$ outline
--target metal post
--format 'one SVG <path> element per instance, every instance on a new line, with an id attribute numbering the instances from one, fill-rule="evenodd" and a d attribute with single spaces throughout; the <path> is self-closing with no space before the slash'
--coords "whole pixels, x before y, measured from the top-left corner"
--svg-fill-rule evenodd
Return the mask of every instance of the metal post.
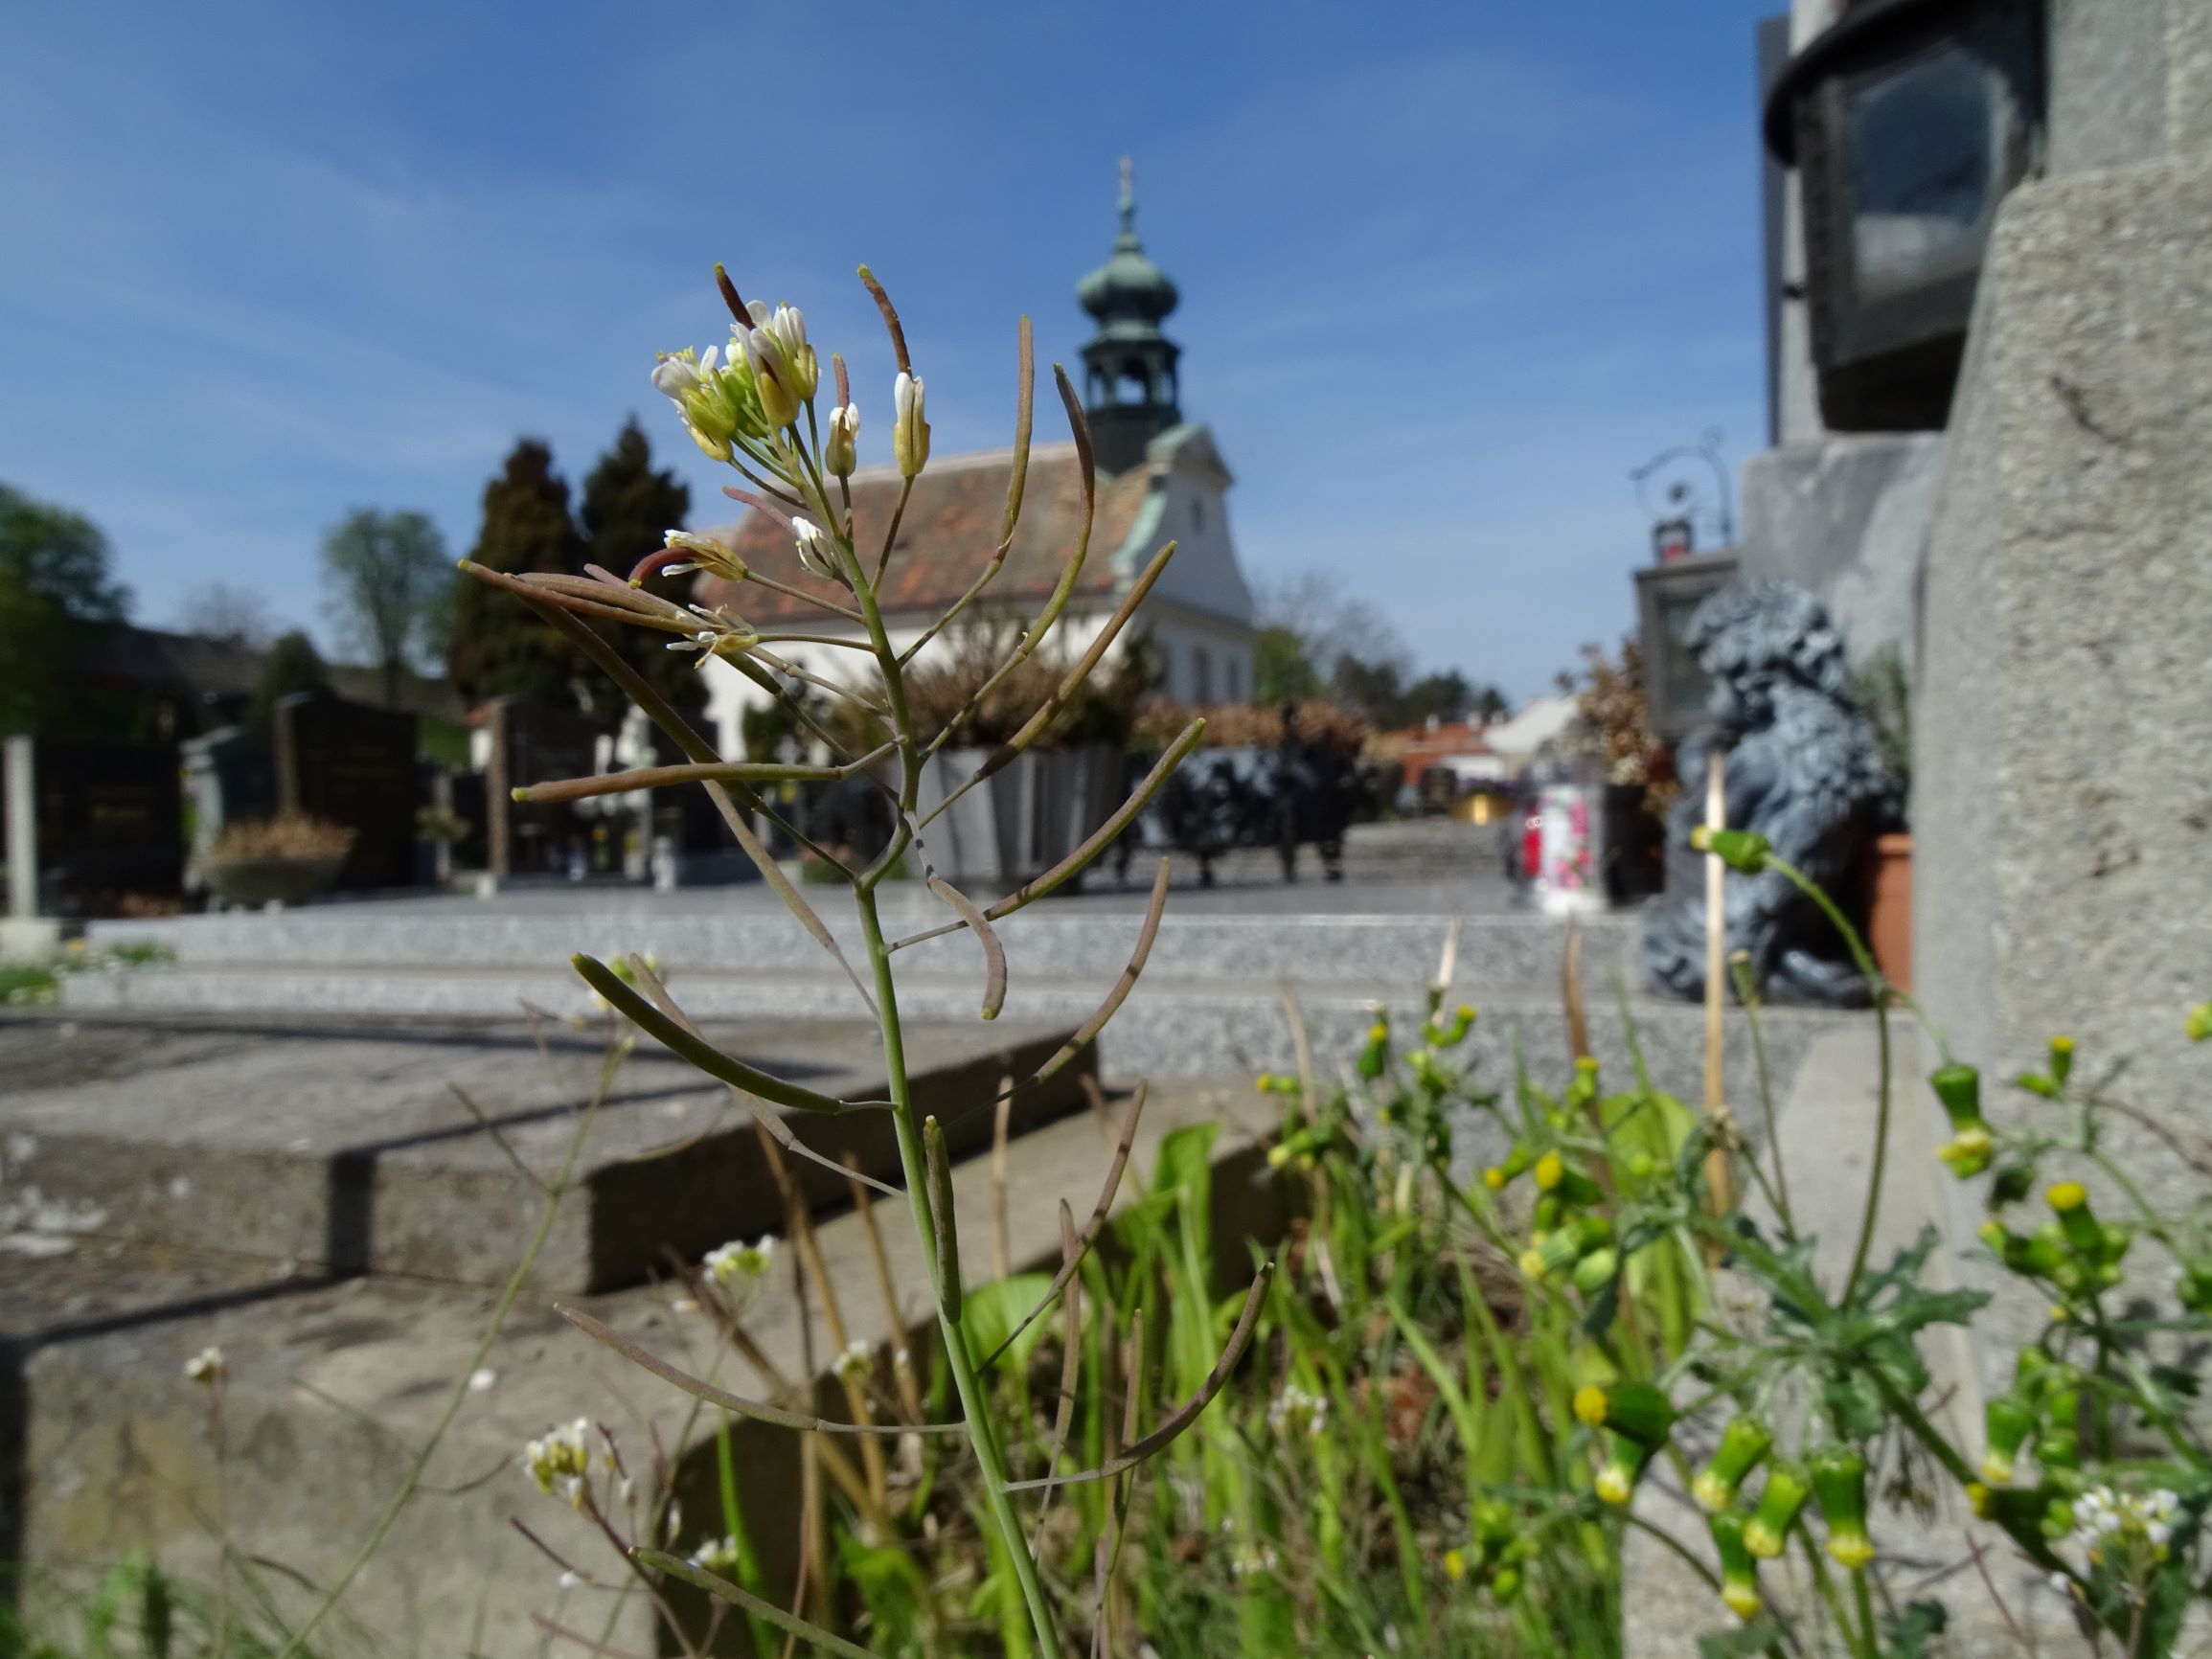
<path id="1" fill-rule="evenodd" d="M 5 739 L 5 792 L 7 822 L 7 857 L 9 872 L 9 917 L 27 920 L 38 915 L 38 866 L 33 738 L 15 735 Z"/>

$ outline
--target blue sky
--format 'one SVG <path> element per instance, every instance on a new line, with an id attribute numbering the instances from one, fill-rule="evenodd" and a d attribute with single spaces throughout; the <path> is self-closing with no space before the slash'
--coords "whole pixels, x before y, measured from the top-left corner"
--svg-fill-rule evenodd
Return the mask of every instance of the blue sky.
<path id="1" fill-rule="evenodd" d="M 1752 23 L 1774 0 L 1583 0 L 1571 5 L 1032 4 L 784 7 L 384 0 L 371 7 L 16 3 L 0 11 L 0 479 L 87 512 L 109 533 L 144 620 L 160 623 L 207 581 L 255 586 L 282 619 L 319 625 L 319 534 L 355 504 L 429 511 L 458 555 L 475 538 L 481 488 L 519 433 L 541 434 L 579 479 L 630 411 L 694 481 L 695 518 L 717 523 L 722 472 L 695 452 L 645 378 L 654 352 L 727 333 L 707 271 L 724 259 L 748 294 L 802 304 L 821 349 L 846 351 L 864 398 L 864 453 L 886 443 L 890 358 L 852 266 L 867 259 L 904 309 L 941 454 L 1006 442 L 1015 316 L 1034 315 L 1041 358 L 1073 361 L 1086 326 L 1071 288 L 1109 248 L 1116 157 L 1136 158 L 1140 232 L 1182 289 L 1183 409 L 1211 425 L 1240 482 L 1231 503 L 1245 565 L 1260 580 L 1332 566 L 1395 622 L 1420 659 L 1537 693 L 1585 640 L 1623 633 L 1648 531 L 1625 474 L 1657 449 L 1720 426 L 1731 464 L 1764 444 Z"/>

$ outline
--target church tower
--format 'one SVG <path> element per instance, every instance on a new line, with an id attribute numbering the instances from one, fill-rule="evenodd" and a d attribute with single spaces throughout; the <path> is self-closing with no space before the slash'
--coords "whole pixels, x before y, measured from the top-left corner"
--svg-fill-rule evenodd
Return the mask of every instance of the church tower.
<path id="1" fill-rule="evenodd" d="M 1121 161 L 1120 230 L 1108 261 L 1083 278 L 1078 287 L 1079 302 L 1099 325 L 1082 350 L 1085 372 L 1085 410 L 1101 471 L 1120 473 L 1143 461 L 1150 441 L 1181 421 L 1177 398 L 1177 346 L 1161 332 L 1159 323 L 1174 309 L 1179 298 L 1174 283 L 1145 255 L 1133 227 L 1134 203 L 1130 161 Z"/>

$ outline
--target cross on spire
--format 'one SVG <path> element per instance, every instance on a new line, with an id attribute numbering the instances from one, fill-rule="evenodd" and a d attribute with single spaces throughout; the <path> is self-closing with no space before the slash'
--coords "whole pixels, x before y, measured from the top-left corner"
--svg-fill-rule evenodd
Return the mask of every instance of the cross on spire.
<path id="1" fill-rule="evenodd" d="M 1133 165 L 1130 157 L 1124 155 L 1119 162 L 1119 174 L 1120 186 L 1119 212 L 1123 230 L 1133 230 Z"/>

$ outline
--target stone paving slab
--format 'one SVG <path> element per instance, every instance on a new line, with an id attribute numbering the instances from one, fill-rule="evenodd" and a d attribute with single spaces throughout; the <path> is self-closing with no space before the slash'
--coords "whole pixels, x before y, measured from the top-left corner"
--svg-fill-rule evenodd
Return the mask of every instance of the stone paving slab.
<path id="1" fill-rule="evenodd" d="M 836 967 L 778 903 L 717 899 L 679 906 L 652 901 L 683 895 L 577 895 L 569 905 L 445 899 L 318 906 L 270 915 L 221 915 L 94 923 L 93 943 L 158 943 L 190 970 L 281 968 L 303 965 L 356 970 L 402 965 L 493 966 L 531 973 L 548 986 L 575 984 L 566 961 L 580 947 L 609 956 L 635 950 L 652 956 L 666 972 L 708 971 L 842 983 Z M 1160 975 L 1431 979 L 1457 920 L 1456 976 L 1477 994 L 1556 981 L 1567 933 L 1563 921 L 1533 913 L 1470 910 L 1461 895 L 1438 889 L 1418 909 L 1219 911 L 1179 894 L 1169 904 L 1151 953 L 1149 971 Z M 1123 969 L 1139 938 L 1142 898 L 1126 905 L 1067 907 L 1055 898 L 1000 923 L 1014 985 L 1071 977 L 1108 982 Z M 1642 984 L 1636 917 L 1618 913 L 1584 922 L 1584 957 L 1590 969 Z M 897 958 L 902 972 L 972 977 L 978 970 L 973 941 L 957 932 L 910 947 Z M 71 1001 L 129 997 L 145 976 L 133 973 L 72 981 Z M 853 960 L 860 960 L 858 928 L 832 906 L 824 918 Z M 893 931 L 916 931 L 950 919 L 940 905 L 893 918 Z"/>
<path id="2" fill-rule="evenodd" d="M 646 1279 L 668 1249 L 689 1254 L 772 1225 L 781 1211 L 749 1116 L 724 1089 L 644 1038 L 604 1083 L 614 1028 L 604 1016 L 576 1030 L 557 1021 L 79 1018 L 0 1020 L 0 1075 L 13 1079 L 0 1102 L 0 1223 L 37 1236 L 87 1234 L 193 1246 L 342 1272 L 373 1271 L 485 1284 L 502 1282 L 575 1135 L 579 1112 L 603 1094 L 573 1177 L 576 1190 L 538 1262 L 537 1286 L 569 1291 L 613 1288 Z M 1005 1075 L 1025 1076 L 1065 1042 L 1063 1027 L 916 1025 L 907 1045 L 917 1102 L 944 1117 L 961 1150 L 990 1138 L 989 1102 Z M 846 1100 L 882 1099 L 887 1089 L 874 1030 L 861 1022 L 712 1022 L 711 1038 L 770 1071 Z M 793 1112 L 786 1120 L 817 1151 L 853 1156 L 879 1179 L 899 1170 L 888 1116 L 865 1111 L 832 1118 Z M 1015 1103 L 1016 1132 L 1079 1105 L 1088 1056 Z M 801 1162 L 794 1167 L 815 1203 L 843 1203 L 848 1187 L 836 1173 Z"/>
<path id="3" fill-rule="evenodd" d="M 1336 1065 L 1355 1050 L 1379 1008 L 1402 1025 L 1420 1021 L 1433 962 L 1391 977 L 1341 977 L 1327 951 L 1321 951 L 1295 976 L 1178 975 L 1151 968 L 1096 1042 L 1100 1073 L 1113 1080 L 1246 1078 L 1293 1065 L 1295 1049 L 1284 990 L 1289 985 L 1323 1064 Z M 398 1015 L 465 1009 L 490 1015 L 528 998 L 561 1011 L 585 1007 L 587 993 L 546 972 L 491 968 L 312 969 L 209 966 L 106 975 L 80 982 L 125 1006 L 154 1008 L 284 1006 L 320 1008 L 373 1007 Z M 1483 989 L 1455 976 L 1450 1000 L 1471 1000 L 1483 1013 L 1471 1042 L 1493 1079 L 1510 1079 L 1516 1041 L 1539 1079 L 1568 1063 L 1557 957 L 1516 990 Z M 773 1013 L 795 1022 L 847 1016 L 855 1006 L 850 988 L 834 978 L 698 970 L 675 976 L 681 994 L 702 1017 Z M 1703 1012 L 1699 1006 L 1631 995 L 1627 1008 L 1658 1085 L 1691 1100 L 1701 1096 Z M 1007 1014 L 1045 1025 L 1076 1025 L 1092 1015 L 1105 990 L 1106 980 L 1026 979 L 1015 972 Z M 1812 1034 L 1871 1022 L 1871 1014 L 1776 1008 L 1763 1015 L 1776 1089 L 1784 1087 Z M 973 1020 L 978 988 L 974 974 L 913 974 L 901 982 L 901 1007 L 914 1019 L 951 1023 Z M 1585 954 L 1584 985 L 1592 1047 L 1609 1068 L 1631 1064 L 1615 977 Z M 1734 1008 L 1725 1014 L 1724 1075 L 1728 1098 L 1755 1121 L 1758 1090 L 1746 1017 Z"/>
<path id="4" fill-rule="evenodd" d="M 285 1284 L 260 1263 L 85 1239 L 53 1260 L 0 1255 L 0 1549 L 44 1581 L 80 1579 L 142 1548 L 192 1581 L 213 1574 L 214 1517 L 229 1514 L 234 1547 L 326 1583 L 366 1534 L 475 1359 L 495 1294 L 481 1288 L 376 1278 Z M 520 1658 L 542 1651 L 534 1613 L 559 1618 L 633 1654 L 659 1651 L 645 1609 L 598 1587 L 618 1578 L 604 1543 L 562 1505 L 539 1496 L 516 1466 L 523 1441 L 582 1413 L 611 1425 L 635 1456 L 657 1435 L 675 1460 L 687 1515 L 679 1551 L 717 1532 L 712 1429 L 686 1398 L 560 1323 L 543 1296 L 527 1294 L 485 1360 L 490 1385 L 464 1395 L 454 1428 L 427 1467 L 422 1491 L 344 1603 L 348 1624 L 374 1636 L 373 1648 L 335 1640 L 323 1650 Z M 1162 1092 L 1146 1112 L 1126 1202 L 1170 1129 L 1217 1120 L 1215 1235 L 1224 1262 L 1249 1263 L 1243 1241 L 1277 1238 L 1283 1219 L 1258 1148 L 1275 1119 L 1269 1103 L 1234 1090 Z M 1060 1120 L 1014 1143 L 1009 1154 L 1009 1258 L 1018 1270 L 1058 1259 L 1058 1203 L 1088 1213 L 1104 1172 L 1112 1130 L 1087 1115 Z M 880 1348 L 929 1318 L 929 1299 L 903 1213 L 883 1212 L 900 1319 L 885 1307 L 856 1216 L 828 1219 L 818 1235 L 851 1337 Z M 764 1386 L 662 1286 L 589 1298 L 582 1305 L 624 1334 L 741 1393 Z M 782 1431 L 741 1424 L 737 1459 L 771 1576 L 789 1571 L 796 1443 Z M 833 1354 L 818 1311 L 804 1316 L 785 1275 L 772 1275 L 745 1328 L 784 1374 L 801 1377 Z M 972 1282 L 989 1274 L 994 1196 L 986 1158 L 956 1167 L 952 1183 Z M 232 1371 L 224 1403 L 229 1457 L 217 1460 L 205 1395 L 181 1379 L 183 1362 L 209 1342 L 220 1344 Z M 520 1517 L 597 1581 L 562 1594 L 554 1569 L 509 1524 Z M 269 1576 L 278 1597 L 295 1616 L 305 1598 L 291 1578 Z"/>

